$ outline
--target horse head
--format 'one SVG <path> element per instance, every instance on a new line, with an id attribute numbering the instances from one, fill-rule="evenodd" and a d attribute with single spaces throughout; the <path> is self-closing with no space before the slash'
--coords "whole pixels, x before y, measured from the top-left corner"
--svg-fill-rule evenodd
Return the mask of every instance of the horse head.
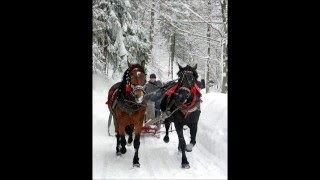
<path id="1" fill-rule="evenodd" d="M 178 77 L 179 77 L 178 82 L 179 87 L 177 92 L 178 96 L 178 101 L 182 103 L 186 103 L 188 100 L 192 100 L 192 99 L 194 95 L 197 90 L 196 87 L 197 89 L 196 81 L 197 83 L 198 74 L 196 71 L 197 67 L 197 63 L 194 67 L 192 67 L 188 65 L 185 67 L 183 67 L 178 64 L 179 68 Z"/>
<path id="2" fill-rule="evenodd" d="M 146 79 L 145 68 L 145 61 L 142 61 L 141 64 L 130 64 L 128 61 L 128 69 L 125 74 L 125 76 L 123 80 L 124 81 L 126 82 L 126 92 L 131 94 L 134 99 L 136 103 L 142 103 L 144 98 L 145 90 Z"/>

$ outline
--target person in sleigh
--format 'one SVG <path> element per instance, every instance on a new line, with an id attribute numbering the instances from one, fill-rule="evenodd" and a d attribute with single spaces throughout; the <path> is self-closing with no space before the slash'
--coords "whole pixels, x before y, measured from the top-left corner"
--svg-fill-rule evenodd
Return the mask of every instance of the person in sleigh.
<path id="1" fill-rule="evenodd" d="M 162 82 L 156 79 L 156 75 L 155 74 L 151 74 L 150 77 L 150 79 L 145 86 L 145 90 L 146 94 L 145 99 L 147 102 L 147 107 L 146 118 L 147 120 L 155 118 L 159 116 L 160 116 L 161 112 L 160 108 L 161 98 L 161 92 L 160 90 L 163 86 Z M 160 136 L 161 122 L 156 122 L 155 125 L 156 125 L 156 129 L 155 136 L 159 138 L 160 138 Z"/>

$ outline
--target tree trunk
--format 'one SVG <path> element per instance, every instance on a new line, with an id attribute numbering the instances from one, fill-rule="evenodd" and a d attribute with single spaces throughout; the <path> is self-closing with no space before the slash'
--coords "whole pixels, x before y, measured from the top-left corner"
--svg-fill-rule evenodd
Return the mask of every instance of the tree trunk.
<path id="1" fill-rule="evenodd" d="M 227 55 L 227 47 L 226 42 L 224 42 L 222 48 L 222 52 L 223 60 L 222 58 L 223 68 L 223 73 L 222 88 L 222 93 L 227 93 L 227 81 L 228 77 L 227 79 L 228 71 L 228 63 L 226 53 Z"/>
<path id="2" fill-rule="evenodd" d="M 171 57 L 169 55 L 169 59 L 168 72 L 168 79 L 170 76 L 171 72 L 170 68 L 171 70 Z"/>
<path id="3" fill-rule="evenodd" d="M 152 53 L 153 44 L 154 32 L 154 18 L 155 10 L 154 12 L 155 4 L 155 0 L 152 0 L 152 5 L 151 14 L 151 18 L 150 33 L 149 39 L 150 41 L 150 47 Z"/>
<path id="4" fill-rule="evenodd" d="M 220 52 L 221 50 L 220 64 L 221 72 L 222 72 L 220 80 L 221 83 L 219 88 L 219 92 L 222 92 L 223 93 L 224 82 L 223 82 L 225 75 L 226 77 L 226 72 L 224 70 L 224 64 L 223 66 L 224 60 L 224 42 L 221 38 L 221 48 Z"/>
<path id="5" fill-rule="evenodd" d="M 99 47 L 103 47 L 101 48 L 102 52 L 102 53 L 105 58 L 106 59 L 102 60 L 104 63 L 102 68 L 102 72 L 105 76 L 107 72 L 107 64 L 106 60 L 107 61 L 106 57 L 107 53 L 106 42 L 105 44 L 106 38 L 106 37 L 104 33 L 102 33 L 101 42 L 102 40 L 102 45 Z"/>
<path id="6" fill-rule="evenodd" d="M 210 72 L 210 50 L 211 52 L 210 46 L 210 42 L 209 42 L 210 40 L 209 39 L 211 35 L 210 34 L 210 26 L 211 25 L 207 24 L 207 29 L 208 45 L 208 52 L 207 50 L 208 54 L 207 66 L 206 79 L 206 84 L 205 82 L 206 86 L 206 93 L 210 92 L 209 91 L 209 87 L 210 88 L 209 86 L 210 82 L 209 84 L 210 75 L 209 70 Z"/>
<path id="7" fill-rule="evenodd" d="M 210 42 L 211 32 L 210 34 L 211 28 L 209 24 L 207 24 L 207 34 L 208 50 L 207 48 L 208 58 L 206 64 L 207 67 L 206 72 L 206 88 L 205 86 L 206 90 L 206 93 L 209 93 L 210 89 L 210 84 L 212 84 L 208 82 L 210 82 L 210 61 L 211 49 Z M 211 8 L 211 0 L 208 0 L 208 14 L 210 14 L 212 9 Z"/>
<path id="8" fill-rule="evenodd" d="M 175 51 L 175 32 L 172 36 L 171 41 L 171 78 L 173 81 L 173 66 Z"/>
<path id="9" fill-rule="evenodd" d="M 222 0 L 221 3 L 221 8 L 222 18 L 224 26 L 223 25 L 224 29 L 223 30 L 224 34 L 227 34 L 227 16 L 226 18 L 227 14 L 227 5 L 226 0 Z"/>
<path id="10" fill-rule="evenodd" d="M 227 93 L 227 75 L 228 67 L 227 45 L 227 35 L 228 31 L 227 26 L 227 5 L 226 1 L 228 0 L 222 0 L 221 3 L 221 8 L 222 18 L 224 26 L 223 25 L 224 29 L 225 41 L 221 41 L 223 42 L 222 47 L 222 54 L 223 72 L 222 89 L 222 93 Z"/>

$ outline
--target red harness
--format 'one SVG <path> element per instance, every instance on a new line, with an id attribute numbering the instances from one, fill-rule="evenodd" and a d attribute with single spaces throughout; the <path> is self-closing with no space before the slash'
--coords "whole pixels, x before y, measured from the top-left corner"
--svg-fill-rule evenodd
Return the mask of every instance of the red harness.
<path id="1" fill-rule="evenodd" d="M 165 94 L 169 96 L 167 97 L 171 97 L 171 96 L 174 92 L 178 86 L 178 83 L 175 84 L 175 85 L 168 90 Z"/>
<path id="2" fill-rule="evenodd" d="M 192 103 L 188 106 L 180 102 L 180 105 L 185 108 L 189 109 L 193 107 L 195 105 L 196 101 L 196 95 L 197 91 L 201 96 L 200 88 L 196 85 L 198 84 L 194 83 L 194 87 L 192 87 L 191 91 L 193 94 L 193 98 Z"/>
<path id="3" fill-rule="evenodd" d="M 169 96 L 167 97 L 171 97 L 171 96 L 174 92 L 178 86 L 178 83 L 175 84 L 175 85 L 168 90 L 167 90 L 165 94 Z M 195 95 L 197 91 L 201 96 L 202 94 L 200 91 L 200 89 L 196 83 L 194 83 L 194 87 L 192 87 L 191 92 Z"/>
<path id="4" fill-rule="evenodd" d="M 109 92 L 109 96 L 112 96 L 115 91 L 116 90 L 110 90 Z M 110 103 L 108 99 L 107 102 L 104 104 L 109 104 Z"/>
<path id="5" fill-rule="evenodd" d="M 180 104 L 183 108 L 187 109 L 191 109 L 196 103 L 196 95 L 197 91 L 200 95 L 202 95 L 200 91 L 200 89 L 196 83 L 194 83 L 194 85 L 191 89 L 191 93 L 193 93 L 193 99 L 190 105 L 188 105 L 188 106 L 180 102 Z M 170 98 L 173 93 L 174 93 L 178 86 L 178 83 L 175 84 L 175 85 L 168 90 L 165 94 Z M 184 110 L 180 111 L 184 114 L 185 118 L 191 113 L 187 111 L 182 111 Z M 202 102 L 202 100 L 199 101 Z"/>

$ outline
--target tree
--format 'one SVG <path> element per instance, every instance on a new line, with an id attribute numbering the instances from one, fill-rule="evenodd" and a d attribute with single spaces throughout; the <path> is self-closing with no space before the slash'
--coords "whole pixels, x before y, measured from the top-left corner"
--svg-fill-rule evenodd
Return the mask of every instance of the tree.
<path id="1" fill-rule="evenodd" d="M 222 18 L 223 20 L 224 26 L 224 30 L 225 38 L 222 44 L 222 53 L 223 65 L 223 69 L 222 92 L 225 93 L 226 93 L 228 89 L 227 88 L 227 83 L 228 63 L 228 59 L 227 46 L 228 48 L 227 41 L 228 28 L 227 15 L 227 10 L 228 4 L 227 6 L 228 1 L 226 0 L 222 0 L 220 1 L 221 7 Z"/>
<path id="2" fill-rule="evenodd" d="M 167 39 L 167 43 L 170 48 L 171 43 L 170 38 L 175 33 L 175 40 L 176 40 L 174 57 L 176 58 L 175 62 L 183 62 L 190 65 L 199 64 L 200 75 L 202 78 L 206 76 L 207 92 L 216 91 L 221 92 L 223 69 L 221 51 L 222 51 L 221 44 L 223 38 L 224 40 L 223 25 L 220 5 L 218 1 L 209 0 L 207 1 L 195 1 L 189 0 L 169 1 L 163 0 L 160 4 L 160 11 L 159 9 L 161 29 L 160 30 L 163 36 Z M 213 86 L 216 87 L 214 90 Z"/>
<path id="3" fill-rule="evenodd" d="M 150 43 L 147 37 L 145 28 L 138 27 L 130 14 L 134 14 L 134 9 L 129 0 L 95 0 L 93 6 L 93 72 L 103 74 L 108 76 L 106 69 L 112 69 L 112 77 L 120 77 L 127 67 L 125 62 L 128 60 L 132 62 L 140 63 L 144 60 L 149 63 L 150 55 Z M 138 16 L 134 15 L 135 19 Z"/>
<path id="4" fill-rule="evenodd" d="M 163 72 L 163 68 L 157 65 L 160 58 L 153 55 L 157 52 L 155 47 L 159 48 L 159 44 L 165 45 L 165 51 L 170 54 L 169 62 L 169 66 L 172 72 L 172 66 L 176 63 L 193 65 L 198 64 L 199 76 L 206 79 L 207 92 L 213 91 L 226 93 L 227 89 L 227 61 L 228 57 L 227 52 L 227 0 L 208 0 L 204 1 L 194 0 L 107 0 L 94 0 L 93 15 L 94 30 L 93 37 L 93 70 L 100 73 L 114 76 L 124 71 L 126 67 L 124 62 L 126 59 L 139 62 L 145 60 L 153 64 L 147 64 L 148 69 L 153 72 Z"/>

